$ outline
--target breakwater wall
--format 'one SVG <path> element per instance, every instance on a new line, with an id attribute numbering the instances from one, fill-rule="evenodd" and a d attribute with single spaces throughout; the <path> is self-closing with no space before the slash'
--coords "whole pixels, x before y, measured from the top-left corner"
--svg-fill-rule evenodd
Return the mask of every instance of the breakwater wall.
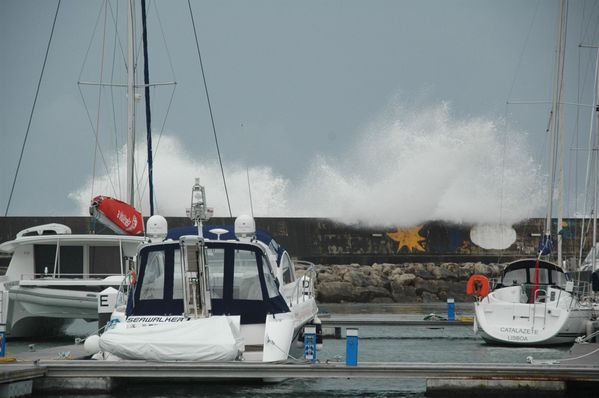
<path id="1" fill-rule="evenodd" d="M 339 303 L 346 302 L 369 303 L 433 303 L 444 302 L 449 298 L 453 298 L 459 302 L 467 302 L 473 299 L 466 295 L 466 282 L 472 274 L 483 274 L 490 278 L 498 277 L 503 268 L 502 264 L 471 263 L 444 263 L 440 264 L 428 263 L 379 264 L 365 265 L 354 264 L 346 265 L 316 265 L 316 273 L 315 288 L 318 301 L 322 303 Z M 306 266 L 296 264 L 296 271 L 300 276 L 305 272 Z"/>
<path id="2" fill-rule="evenodd" d="M 530 219 L 513 226 L 513 230 L 502 238 L 503 242 L 492 242 L 500 238 L 488 233 L 483 237 L 473 238 L 473 226 L 435 222 L 431 222 L 409 228 L 377 227 L 341 224 L 332 220 L 319 218 L 256 218 L 257 227 L 268 231 L 296 258 L 324 265 L 343 264 L 358 264 L 367 265 L 387 263 L 392 264 L 419 263 L 466 263 L 470 262 L 501 263 L 525 256 L 534 256 L 543 230 L 544 219 Z M 113 233 L 89 217 L 0 217 L 0 242 L 14 239 L 16 233 L 31 226 L 52 223 L 60 223 L 70 226 L 73 233 L 87 233 L 94 229 L 98 233 Z M 564 258 L 571 259 L 579 254 L 581 221 L 577 219 L 564 220 L 561 230 Z M 170 227 L 190 225 L 190 220 L 184 217 L 167 217 Z M 233 220 L 229 218 L 212 218 L 209 223 L 217 225 L 232 224 Z M 591 243 L 587 243 L 582 251 L 585 255 Z"/>
<path id="3" fill-rule="evenodd" d="M 256 218 L 257 227 L 269 231 L 295 258 L 316 263 L 316 288 L 318 301 L 332 303 L 347 302 L 378 303 L 441 302 L 451 297 L 459 301 L 472 300 L 465 293 L 465 284 L 470 274 L 477 273 L 493 277 L 498 276 L 504 264 L 515 259 L 535 255 L 544 223 L 543 219 L 531 219 L 514 226 L 508 242 L 499 242 L 506 248 L 502 249 L 485 248 L 480 245 L 493 245 L 493 233 L 476 238 L 472 226 L 433 222 L 408 228 L 382 228 L 340 224 L 332 220 L 316 218 Z M 95 222 L 89 217 L 0 217 L 0 242 L 13 239 L 19 231 L 29 227 L 51 223 L 60 223 L 69 226 L 73 233 L 113 233 L 105 227 Z M 576 267 L 574 258 L 579 252 L 580 238 L 576 231 L 580 231 L 580 220 L 566 220 L 561 231 L 564 256 L 571 263 L 566 267 L 572 270 Z M 170 227 L 190 225 L 189 219 L 181 217 L 171 217 L 167 219 Z M 211 225 L 231 225 L 234 221 L 229 218 L 212 218 Z M 0 267 L 8 265 L 8 258 L 0 258 Z M 298 274 L 304 273 L 306 266 L 298 264 Z M 582 252 L 587 254 L 590 244 L 587 244 Z"/>

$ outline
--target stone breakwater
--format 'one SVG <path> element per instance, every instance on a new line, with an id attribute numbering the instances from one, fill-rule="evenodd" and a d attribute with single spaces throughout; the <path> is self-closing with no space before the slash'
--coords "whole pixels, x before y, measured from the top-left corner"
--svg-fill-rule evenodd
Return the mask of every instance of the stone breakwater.
<path id="1" fill-rule="evenodd" d="M 316 276 L 315 287 L 318 302 L 327 303 L 356 302 L 361 303 L 391 303 L 444 302 L 449 296 L 459 302 L 472 300 L 466 293 L 466 283 L 471 274 L 483 274 L 490 278 L 498 277 L 504 266 L 500 264 L 466 263 L 444 263 L 440 264 L 426 263 L 376 264 L 370 265 L 315 265 Z M 304 274 L 307 267 L 303 265 L 296 265 L 296 273 L 300 275 Z"/>

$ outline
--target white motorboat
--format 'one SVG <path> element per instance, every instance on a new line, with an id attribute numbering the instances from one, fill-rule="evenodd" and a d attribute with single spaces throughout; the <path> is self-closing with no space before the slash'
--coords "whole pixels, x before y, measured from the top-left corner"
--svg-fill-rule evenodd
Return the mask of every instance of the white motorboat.
<path id="1" fill-rule="evenodd" d="M 593 315 L 592 305 L 587 301 L 581 299 L 588 291 L 588 282 L 576 285 L 561 268 L 549 262 L 532 258 L 515 261 L 507 265 L 496 285 L 491 287 L 487 278 L 481 275 L 473 275 L 468 282 L 468 292 L 479 297 L 475 303 L 475 319 L 474 330 L 487 342 L 504 344 L 534 346 L 573 343 L 577 337 L 585 334 L 587 323 Z"/>
<path id="2" fill-rule="evenodd" d="M 192 211 L 199 208 L 199 217 L 192 217 L 198 226 L 172 231 L 167 239 L 166 220 L 160 216 L 152 216 L 148 221 L 147 233 L 151 240 L 140 247 L 137 256 L 137 281 L 129 290 L 126 305 L 117 308 L 106 331 L 100 336 L 98 347 L 91 343 L 91 352 L 102 351 L 95 358 L 113 358 L 164 361 L 178 360 L 199 361 L 216 361 L 240 359 L 254 361 L 271 361 L 286 360 L 293 340 L 303 326 L 316 320 L 318 309 L 315 300 L 313 270 L 297 278 L 289 254 L 271 237 L 263 231 L 256 231 L 254 220 L 249 215 L 236 218 L 234 229 L 210 226 L 202 227 L 202 221 L 207 220 L 204 190 L 197 182 L 193 192 L 202 190 L 198 206 L 192 205 Z"/>
<path id="3" fill-rule="evenodd" d="M 143 241 L 143 237 L 116 235 L 73 234 L 68 226 L 57 224 L 47 224 L 26 229 L 18 233 L 16 239 L 0 244 L 0 252 L 12 255 L 6 274 L 0 277 L 0 324 L 6 324 L 6 333 L 10 337 L 48 336 L 58 334 L 74 319 L 97 320 L 97 294 L 108 286 L 119 287 L 123 281 L 128 268 L 134 266 L 128 263 L 134 258 L 138 245 Z"/>

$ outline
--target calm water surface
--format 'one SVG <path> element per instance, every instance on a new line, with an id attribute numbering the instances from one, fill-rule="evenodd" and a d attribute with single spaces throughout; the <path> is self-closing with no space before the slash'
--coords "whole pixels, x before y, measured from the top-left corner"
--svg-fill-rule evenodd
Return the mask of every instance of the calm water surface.
<path id="1" fill-rule="evenodd" d="M 545 348 L 497 347 L 488 345 L 475 335 L 471 327 L 453 327 L 441 328 L 384 326 L 384 327 L 359 327 L 359 362 L 428 362 L 432 363 L 451 362 L 524 363 L 529 355 L 537 359 L 562 358 L 569 347 Z M 273 384 L 221 383 L 180 385 L 175 383 L 167 383 L 151 385 L 124 386 L 109 395 L 97 395 L 93 397 L 117 397 L 140 398 L 167 397 L 321 397 L 424 397 L 425 380 L 349 379 L 302 379 Z M 407 319 L 422 319 L 424 315 L 432 313 L 444 315 L 445 305 L 434 304 L 422 305 L 341 304 L 337 305 L 321 305 L 321 310 L 337 317 L 379 319 L 385 314 Z M 325 339 L 323 350 L 318 352 L 319 361 L 345 361 L 345 340 Z M 73 343 L 71 338 L 47 342 L 31 341 L 9 342 L 8 351 L 14 353 L 28 349 L 28 344 L 35 343 L 37 348 L 55 345 Z M 84 335 L 87 329 L 93 331 L 93 324 L 73 324 L 69 332 Z M 472 315 L 472 303 L 457 303 L 457 314 Z M 301 357 L 301 348 L 292 348 L 291 356 Z M 60 395 L 75 398 L 79 395 Z"/>

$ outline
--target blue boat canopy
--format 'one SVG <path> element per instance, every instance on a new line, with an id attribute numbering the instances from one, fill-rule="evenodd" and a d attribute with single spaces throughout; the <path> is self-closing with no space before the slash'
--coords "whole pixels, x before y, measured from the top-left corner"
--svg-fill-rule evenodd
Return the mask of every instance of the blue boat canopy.
<path id="1" fill-rule="evenodd" d="M 211 295 L 212 315 L 240 315 L 241 324 L 263 324 L 267 315 L 289 312 L 289 307 L 279 292 L 276 279 L 264 262 L 268 260 L 261 249 L 252 244 L 227 241 L 206 241 L 207 263 Z M 182 315 L 184 311 L 183 290 L 181 279 L 181 265 L 178 261 L 179 244 L 171 241 L 163 244 L 147 246 L 141 249 L 139 254 L 138 279 L 134 288 L 130 290 L 127 303 L 126 316 L 165 316 Z"/>

